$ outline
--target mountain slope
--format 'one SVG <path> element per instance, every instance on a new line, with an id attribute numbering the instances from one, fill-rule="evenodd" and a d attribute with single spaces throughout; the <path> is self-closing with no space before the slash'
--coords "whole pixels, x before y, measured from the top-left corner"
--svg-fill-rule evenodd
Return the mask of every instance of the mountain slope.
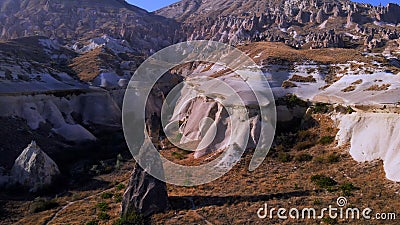
<path id="1" fill-rule="evenodd" d="M 63 0 L 4 0 L 0 2 L 0 39 L 6 40 L 15 38 L 35 35 L 39 35 L 62 40 L 69 43 L 77 40 L 95 38 L 107 34 L 113 37 L 118 38 L 125 39 L 132 43 L 135 43 L 135 47 L 141 51 L 143 49 L 156 49 L 172 43 L 174 38 L 174 30 L 177 29 L 177 23 L 166 18 L 151 14 L 140 8 L 130 5 L 122 0 L 81 1 L 73 0 L 69 1 Z"/>
<path id="2" fill-rule="evenodd" d="M 366 4 L 355 3 L 347 0 L 336 1 L 328 0 L 315 0 L 311 1 L 297 0 L 264 0 L 260 1 L 230 0 L 213 1 L 209 0 L 184 0 L 159 10 L 155 13 L 181 22 L 189 40 L 207 39 L 234 44 L 240 44 L 245 42 L 264 41 L 283 42 L 293 47 L 300 48 L 324 48 L 329 47 L 352 48 L 363 46 L 370 50 L 384 46 L 387 41 L 399 38 L 399 28 L 395 25 L 400 23 L 399 5 L 392 4 L 376 7 Z"/>

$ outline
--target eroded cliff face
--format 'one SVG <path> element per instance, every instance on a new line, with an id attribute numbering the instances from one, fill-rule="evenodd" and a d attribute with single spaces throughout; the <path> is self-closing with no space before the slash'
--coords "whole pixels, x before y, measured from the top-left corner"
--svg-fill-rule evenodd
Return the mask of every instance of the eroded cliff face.
<path id="1" fill-rule="evenodd" d="M 339 115 L 337 119 L 339 130 L 336 138 L 340 147 L 350 142 L 350 154 L 357 162 L 365 162 L 379 159 L 383 161 L 387 178 L 394 181 L 399 182 L 400 180 L 400 115 L 397 113 L 354 113 L 347 115 Z"/>
<path id="2" fill-rule="evenodd" d="M 96 1 L 82 1 L 70 0 L 66 1 L 60 0 L 53 1 L 45 0 L 6 0 L 0 2 L 0 39 L 7 40 L 22 37 L 40 35 L 69 42 L 99 37 L 105 34 L 118 38 L 125 39 L 134 44 L 134 48 L 147 51 L 165 46 L 173 42 L 177 25 L 175 21 L 151 14 L 140 8 L 130 5 L 124 1 L 118 0 Z"/>
<path id="3" fill-rule="evenodd" d="M 233 45 L 256 41 L 264 41 L 281 42 L 297 48 L 317 48 L 346 47 L 353 48 L 356 43 L 363 44 L 370 50 L 384 46 L 386 41 L 399 38 L 399 32 L 393 27 L 400 22 L 400 18 L 396 11 L 400 7 L 394 3 L 386 6 L 375 6 L 347 1 L 332 1 L 328 0 L 318 1 L 312 1 L 292 0 L 288 1 L 274 0 L 251 1 L 231 0 L 223 0 L 218 2 L 203 0 L 184 0 L 156 11 L 157 14 L 182 22 L 182 26 L 187 35 L 187 39 L 192 40 L 208 39 L 233 44 Z M 392 28 L 386 27 L 386 23 L 395 24 Z"/>
<path id="4" fill-rule="evenodd" d="M 0 114 L 4 117 L 18 117 L 26 120 L 30 128 L 34 130 L 38 129 L 41 124 L 50 124 L 53 132 L 61 136 L 68 141 L 76 142 L 93 141 L 97 138 L 83 126 L 88 125 L 120 126 L 121 122 L 121 110 L 117 104 L 107 91 L 98 91 L 76 94 L 72 93 L 66 94 L 60 93 L 59 96 L 50 94 L 23 95 L 9 96 L 0 96 L 0 105 L 5 106 L 0 108 Z"/>

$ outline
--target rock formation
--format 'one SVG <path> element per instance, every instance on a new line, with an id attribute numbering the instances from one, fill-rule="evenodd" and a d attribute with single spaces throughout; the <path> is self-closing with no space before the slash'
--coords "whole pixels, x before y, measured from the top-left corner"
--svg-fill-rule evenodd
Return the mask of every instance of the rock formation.
<path id="1" fill-rule="evenodd" d="M 155 213 L 162 212 L 169 208 L 169 204 L 166 183 L 157 179 L 148 174 L 142 167 L 137 164 L 132 174 L 127 188 L 124 194 L 122 204 L 122 216 L 128 215 L 132 213 L 137 213 L 142 215 L 146 217 L 151 215 Z"/>
<path id="2" fill-rule="evenodd" d="M 11 171 L 11 178 L 14 183 L 19 184 L 23 186 L 28 187 L 30 192 L 35 192 L 46 186 L 51 185 L 57 176 L 61 174 L 55 162 L 44 152 L 36 145 L 35 141 L 32 142 L 21 154 L 15 161 L 14 165 Z"/>
<path id="3" fill-rule="evenodd" d="M 399 12 L 400 10 L 400 6 L 396 4 L 392 3 L 389 3 L 386 7 L 380 8 L 378 10 L 376 17 L 379 21 L 381 21 L 389 23 L 396 24 L 400 23 L 400 16 Z"/>
<path id="4" fill-rule="evenodd" d="M 388 179 L 398 182 L 400 181 L 400 169 L 399 165 L 400 155 L 399 153 L 400 143 L 399 137 L 400 133 L 400 124 L 399 115 L 394 113 L 355 113 L 348 115 L 344 115 L 338 116 L 339 126 L 340 130 L 337 135 L 338 145 L 342 146 L 348 143 L 351 143 L 350 153 L 355 160 L 359 162 L 364 162 L 379 159 L 383 160 L 385 172 Z"/>

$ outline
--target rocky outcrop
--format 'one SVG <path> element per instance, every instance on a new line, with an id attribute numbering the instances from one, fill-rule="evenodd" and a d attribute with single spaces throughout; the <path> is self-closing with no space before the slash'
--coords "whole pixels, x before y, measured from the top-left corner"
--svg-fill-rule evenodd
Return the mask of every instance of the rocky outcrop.
<path id="1" fill-rule="evenodd" d="M 34 141 L 32 142 L 21 154 L 15 161 L 14 165 L 11 171 L 11 179 L 13 183 L 19 184 L 23 186 L 28 187 L 30 192 L 35 192 L 47 186 L 51 185 L 57 176 L 61 174 L 55 162 L 44 152 L 38 147 Z"/>
<path id="2" fill-rule="evenodd" d="M 169 204 L 166 183 L 157 179 L 150 175 L 143 169 L 137 164 L 132 174 L 127 188 L 124 194 L 122 204 L 122 216 L 126 216 L 130 214 L 135 213 L 140 214 L 146 217 L 151 215 L 155 213 L 162 212 L 169 208 Z"/>
<path id="3" fill-rule="evenodd" d="M 339 127 L 339 131 L 336 138 L 340 147 L 347 143 L 351 143 L 350 153 L 355 160 L 359 162 L 364 162 L 379 159 L 383 160 L 385 172 L 388 179 L 398 182 L 400 181 L 400 151 L 399 153 L 400 145 L 400 119 L 398 114 L 392 113 L 352 113 L 354 114 L 338 116 Z"/>
<path id="4" fill-rule="evenodd" d="M 282 42 L 296 48 L 308 47 L 317 48 L 352 48 L 360 44 L 358 39 L 349 39 L 345 41 L 343 37 L 347 34 L 359 31 L 363 25 L 371 27 L 369 24 L 377 20 L 385 23 L 378 24 L 378 28 L 386 23 L 397 23 L 398 17 L 397 11 L 399 6 L 395 4 L 390 4 L 386 7 L 375 7 L 371 5 L 355 3 L 342 0 L 333 2 L 325 0 L 319 1 L 310 1 L 298 0 L 294 1 L 272 0 L 251 1 L 233 0 L 224 0 L 216 6 L 212 1 L 198 1 L 194 3 L 190 0 L 183 0 L 159 10 L 155 13 L 169 18 L 173 18 L 182 23 L 182 27 L 189 40 L 209 39 L 236 45 L 257 41 Z M 317 29 L 326 32 L 333 29 L 337 36 L 317 38 L 319 40 L 310 40 L 310 35 L 317 33 Z M 387 35 L 383 32 L 378 32 L 379 36 L 386 39 Z M 296 33 L 289 32 L 290 29 L 296 30 Z M 368 31 L 362 35 L 369 35 Z M 303 30 L 298 30 L 299 25 Z"/>
<path id="5" fill-rule="evenodd" d="M 155 50 L 174 42 L 175 31 L 179 31 L 177 23 L 171 20 L 151 14 L 122 0 L 95 1 L 95 2 L 86 0 L 80 1 L 75 0 L 61 1 L 53 1 L 33 0 L 27 1 L 15 0 L 0 1 L 0 39 L 13 39 L 28 36 L 42 35 L 53 39 L 72 40 L 95 38 L 106 34 L 127 40 L 141 50 L 146 51 Z M 178 36 L 175 40 L 179 40 Z"/>
<path id="6" fill-rule="evenodd" d="M 399 12 L 400 10 L 400 6 L 396 4 L 392 3 L 389 3 L 386 7 L 378 8 L 377 11 L 376 16 L 377 20 L 384 22 L 395 24 L 396 24 L 400 23 L 400 16 Z"/>

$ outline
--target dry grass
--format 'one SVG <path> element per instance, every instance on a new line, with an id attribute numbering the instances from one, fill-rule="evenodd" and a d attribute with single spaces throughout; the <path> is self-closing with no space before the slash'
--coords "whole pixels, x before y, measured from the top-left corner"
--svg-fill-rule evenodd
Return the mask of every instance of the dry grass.
<path id="1" fill-rule="evenodd" d="M 383 84 L 381 85 L 375 84 L 371 86 L 364 91 L 381 91 L 388 90 L 391 85 L 392 84 Z"/>
<path id="2" fill-rule="evenodd" d="M 341 90 L 343 92 L 351 92 L 355 90 L 356 88 L 356 86 L 352 85 L 349 86 Z"/>
<path id="3" fill-rule="evenodd" d="M 303 83 L 308 82 L 315 83 L 316 81 L 316 79 L 311 75 L 310 75 L 306 77 L 298 75 L 294 74 L 296 75 L 294 75 L 288 80 L 290 81 L 297 82 L 301 82 Z"/>
<path id="4" fill-rule="evenodd" d="M 287 80 L 283 82 L 281 86 L 285 88 L 289 88 L 296 87 L 298 86 L 294 83 L 290 81 Z"/>
<path id="5" fill-rule="evenodd" d="M 258 63 L 265 61 L 281 60 L 286 61 L 293 62 L 310 61 L 314 61 L 319 63 L 330 64 L 343 63 L 354 60 L 362 62 L 367 60 L 357 50 L 353 49 L 347 49 L 335 48 L 329 49 L 325 48 L 323 49 L 301 50 L 297 50 L 288 46 L 283 43 L 269 42 L 258 42 L 238 47 L 245 52 Z M 258 55 L 262 56 L 258 58 L 253 58 Z"/>
<path id="6" fill-rule="evenodd" d="M 78 75 L 79 78 L 84 81 L 90 81 L 97 77 L 99 74 L 100 68 L 102 64 L 100 57 L 101 54 L 103 54 L 101 48 L 96 48 L 94 50 L 73 59 L 73 63 L 70 65 L 73 69 Z"/>
<path id="7" fill-rule="evenodd" d="M 152 216 L 152 224 L 279 224 L 320 224 L 322 220 L 280 220 L 276 218 L 263 220 L 258 218 L 256 212 L 267 203 L 269 207 L 299 208 L 312 207 L 319 209 L 332 205 L 336 207 L 336 199 L 343 194 L 342 188 L 350 183 L 359 189 L 354 189 L 351 196 L 347 197 L 350 205 L 354 207 L 370 207 L 376 211 L 387 212 L 398 212 L 400 204 L 394 196 L 400 185 L 389 181 L 385 177 L 381 162 L 368 163 L 362 164 L 355 162 L 347 152 L 346 148 L 334 149 L 334 143 L 325 146 L 319 145 L 298 153 L 292 149 L 289 153 L 296 156 L 305 155 L 314 157 L 310 160 L 296 160 L 281 162 L 276 158 L 269 156 L 259 168 L 253 172 L 248 172 L 247 167 L 252 155 L 248 153 L 241 162 L 228 173 L 214 182 L 196 187 L 180 187 L 168 185 L 169 194 L 175 201 L 185 201 L 192 202 L 196 207 L 192 210 L 191 205 L 187 208 L 178 207 L 173 210 Z M 317 114 L 314 118 L 320 122 L 320 126 L 310 130 L 314 132 L 318 132 L 321 136 L 334 136 L 337 130 L 332 129 L 333 123 L 327 115 Z M 321 175 L 333 178 L 338 184 L 328 188 L 320 188 L 310 180 L 313 175 Z M 385 224 L 384 221 L 346 220 L 337 219 L 339 224 Z M 370 177 L 374 177 L 373 182 Z"/>
<path id="8" fill-rule="evenodd" d="M 357 85 L 362 83 L 363 81 L 364 80 L 360 79 L 355 81 L 351 84 L 353 85 Z"/>
<path id="9" fill-rule="evenodd" d="M 259 168 L 252 172 L 248 171 L 248 165 L 252 157 L 251 151 L 245 155 L 242 160 L 229 173 L 210 183 L 195 187 L 180 187 L 168 184 L 168 189 L 173 209 L 164 213 L 153 215 L 151 224 L 246 224 L 320 224 L 322 220 L 297 220 L 259 219 L 256 213 L 266 202 L 269 207 L 299 208 L 312 207 L 319 209 L 332 205 L 336 207 L 336 199 L 343 194 L 345 187 L 353 186 L 351 193 L 347 198 L 350 205 L 354 207 L 370 207 L 376 212 L 394 212 L 399 213 L 400 205 L 396 192 L 400 189 L 400 184 L 389 181 L 385 177 L 382 163 L 378 161 L 371 163 L 358 163 L 350 157 L 347 147 L 335 148 L 335 143 L 325 143 L 326 145 L 317 144 L 317 145 L 299 152 L 293 149 L 287 149 L 288 153 L 298 160 L 282 161 L 270 154 Z M 112 197 L 104 199 L 98 190 L 93 190 L 91 194 L 87 193 L 77 199 L 94 195 L 69 207 L 59 215 L 53 224 L 84 224 L 89 221 L 98 219 L 99 209 L 96 205 L 100 202 L 105 202 L 110 208 L 106 213 L 111 217 L 109 221 L 99 220 L 100 224 L 110 224 L 118 218 L 120 208 L 120 204 L 114 202 Z M 328 115 L 316 114 L 314 118 L 320 125 L 310 129 L 306 132 L 317 134 L 321 137 L 335 136 L 337 129 L 333 128 L 334 124 Z M 41 224 L 56 212 L 52 210 L 27 216 L 18 224 Z M 311 178 L 315 175 L 330 177 L 338 184 L 327 187 L 321 187 L 313 183 Z M 114 180 L 121 181 L 129 177 L 131 167 L 120 172 L 102 176 L 95 179 Z M 338 224 L 387 224 L 387 221 L 346 220 L 338 219 Z M 193 161 L 188 154 L 188 158 L 175 160 L 183 165 L 189 164 Z M 124 191 L 115 187 L 105 192 L 120 193 Z M 61 203 L 71 200 L 71 196 L 59 199 Z M 206 158 L 197 160 L 199 164 L 207 162 Z"/>

